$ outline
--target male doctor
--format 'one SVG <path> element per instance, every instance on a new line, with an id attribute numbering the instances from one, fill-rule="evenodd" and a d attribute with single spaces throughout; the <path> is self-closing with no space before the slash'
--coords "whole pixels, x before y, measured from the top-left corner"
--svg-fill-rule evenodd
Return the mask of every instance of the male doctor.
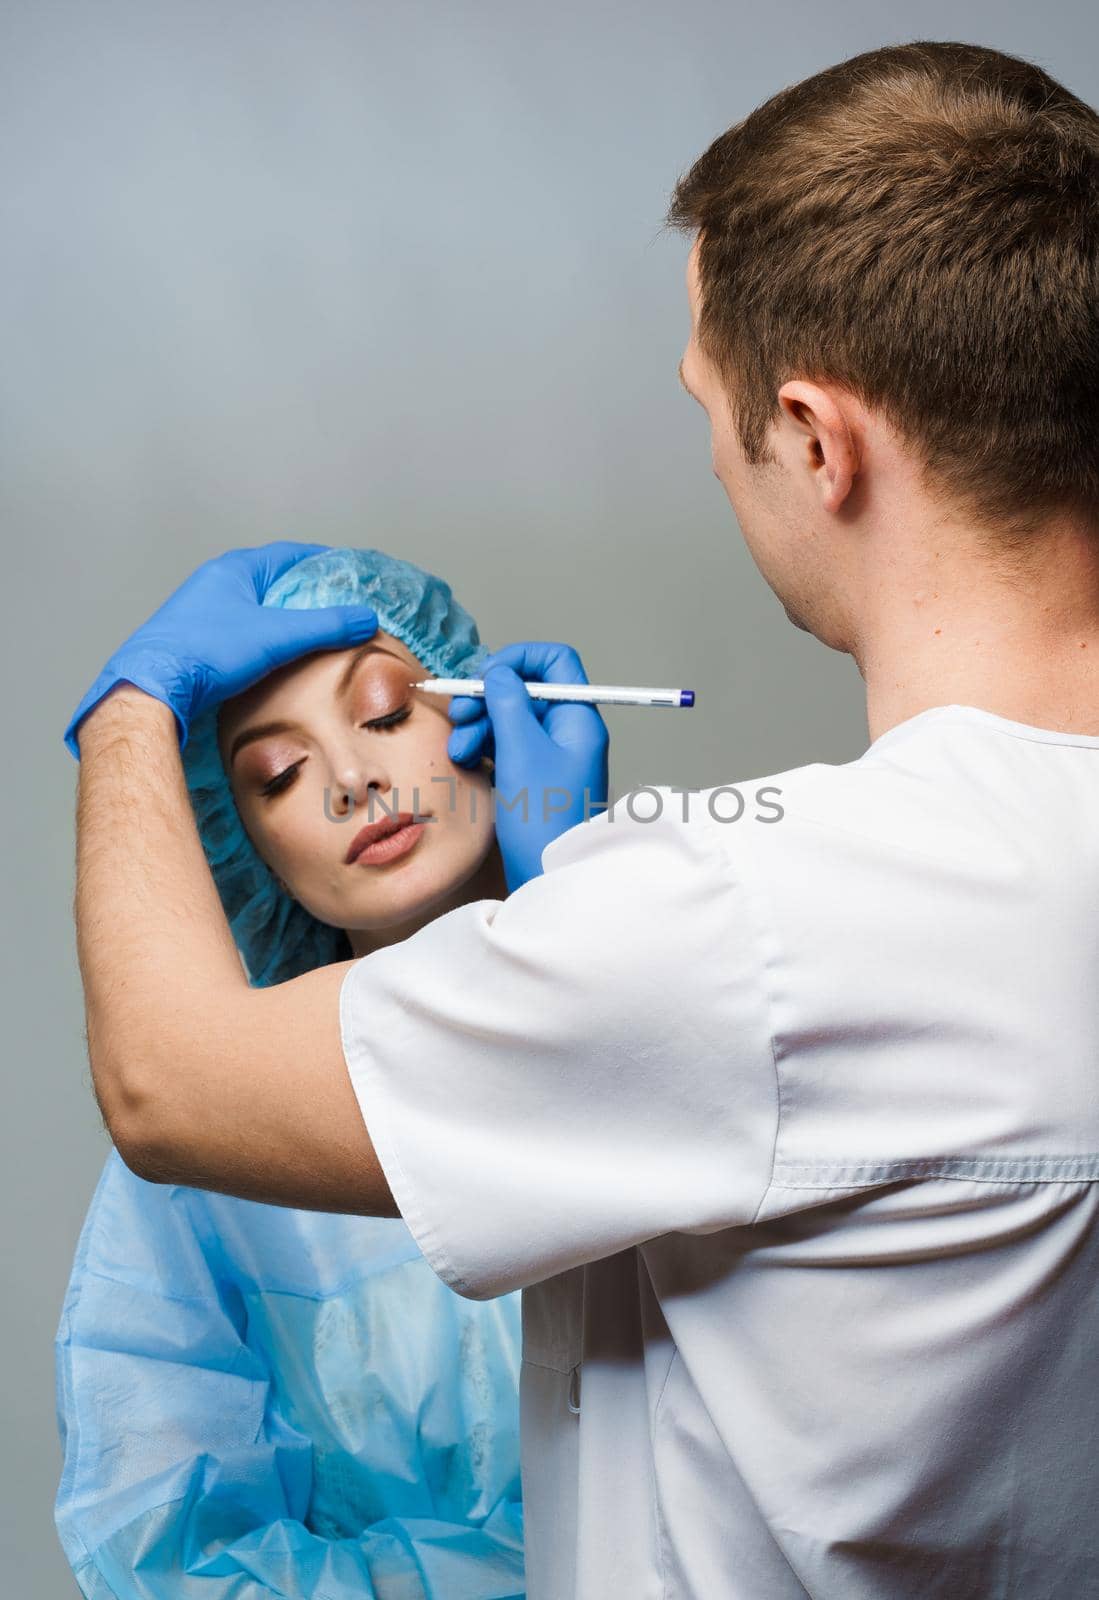
<path id="1" fill-rule="evenodd" d="M 695 235 L 687 264 L 691 327 L 680 378 L 709 416 L 714 464 L 757 565 L 796 625 L 855 658 L 866 685 L 870 745 L 857 761 L 774 773 L 782 815 L 671 787 L 592 817 L 500 814 L 509 897 L 463 905 L 401 943 L 261 991 L 246 985 L 193 825 L 178 753 L 190 717 L 297 655 L 369 637 L 370 612 L 283 612 L 256 604 L 275 574 L 315 546 L 263 546 L 207 563 L 111 659 L 69 724 L 80 763 L 76 913 L 95 1091 L 123 1158 L 141 1175 L 297 1206 L 403 1217 L 433 1269 L 460 1294 L 479 1299 L 524 1289 L 521 1400 L 530 1600 L 1078 1600 L 1099 1595 L 1099 825 L 1099 116 L 1035 66 L 973 45 L 921 43 L 872 51 L 784 91 L 716 141 L 678 185 L 669 218 Z M 493 658 L 485 703 L 454 702 L 455 739 L 495 739 L 499 788 L 598 790 L 607 768 L 603 724 L 592 707 L 563 742 L 536 716 L 522 678 L 583 675 L 570 652 L 519 644 Z M 333 778 L 367 790 L 366 765 Z"/>

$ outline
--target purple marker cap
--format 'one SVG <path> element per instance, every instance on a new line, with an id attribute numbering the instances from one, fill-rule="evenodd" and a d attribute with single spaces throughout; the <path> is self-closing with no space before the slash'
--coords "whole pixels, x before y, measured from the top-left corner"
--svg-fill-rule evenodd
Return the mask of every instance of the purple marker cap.
<path id="1" fill-rule="evenodd" d="M 695 699 L 695 693 L 691 690 L 683 690 L 680 694 L 680 707 L 693 707 Z"/>

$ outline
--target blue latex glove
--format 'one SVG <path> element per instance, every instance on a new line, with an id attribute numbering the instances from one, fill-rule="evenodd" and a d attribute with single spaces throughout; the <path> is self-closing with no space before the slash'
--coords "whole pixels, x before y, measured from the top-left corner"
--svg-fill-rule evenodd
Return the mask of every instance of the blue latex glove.
<path id="1" fill-rule="evenodd" d="M 448 713 L 457 726 L 448 740 L 448 756 L 457 764 L 466 765 L 489 753 L 495 759 L 496 829 L 509 893 L 541 873 L 543 848 L 571 827 L 607 809 L 609 732 L 595 705 L 534 700 L 526 691 L 523 679 L 560 683 L 588 683 L 579 655 L 568 645 L 550 642 L 523 642 L 506 646 L 487 657 L 479 671 L 485 686 L 485 697 L 453 696 Z M 521 799 L 526 788 L 527 807 Z"/>
<path id="2" fill-rule="evenodd" d="M 186 746 L 191 722 L 200 713 L 237 694 L 273 670 L 302 655 L 321 649 L 349 648 L 376 633 L 379 619 L 371 608 L 362 604 L 300 610 L 261 605 L 266 591 L 280 575 L 304 557 L 333 548 L 323 544 L 277 541 L 260 546 L 238 548 L 203 563 L 135 633 L 112 655 L 77 707 L 63 737 L 70 752 L 80 760 L 77 725 L 114 686 L 127 681 L 173 708 L 178 726 L 181 750 Z"/>

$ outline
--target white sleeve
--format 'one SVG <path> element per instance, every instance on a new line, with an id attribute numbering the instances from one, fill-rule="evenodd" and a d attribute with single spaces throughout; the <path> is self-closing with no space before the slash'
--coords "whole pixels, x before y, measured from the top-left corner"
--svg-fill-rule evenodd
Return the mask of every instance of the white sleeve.
<path id="1" fill-rule="evenodd" d="M 707 1232 L 751 1221 L 769 1184 L 776 1132 L 777 1093 L 758 935 L 736 866 L 737 850 L 693 794 L 686 823 L 681 793 L 657 788 L 665 803 L 653 820 L 632 819 L 623 804 L 560 835 L 543 853 L 543 873 L 504 900 L 479 900 L 446 913 L 404 941 L 362 957 L 348 970 L 339 993 L 344 1056 L 363 1117 L 399 1210 L 429 1265 L 456 1293 L 488 1299 L 668 1232 Z"/>

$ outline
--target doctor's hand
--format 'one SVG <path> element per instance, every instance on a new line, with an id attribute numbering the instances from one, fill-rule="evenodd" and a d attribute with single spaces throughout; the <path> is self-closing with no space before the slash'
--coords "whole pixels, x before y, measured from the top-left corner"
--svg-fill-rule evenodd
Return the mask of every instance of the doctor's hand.
<path id="1" fill-rule="evenodd" d="M 203 563 L 133 635 L 112 655 L 76 708 L 64 736 L 65 744 L 79 761 L 78 725 L 118 683 L 128 682 L 170 706 L 176 715 L 181 751 L 186 745 L 191 722 L 200 713 L 242 691 L 269 672 L 306 653 L 322 649 L 346 648 L 370 638 L 377 630 L 378 618 L 370 606 L 349 604 L 309 611 L 261 605 L 270 585 L 301 558 L 333 548 L 323 544 L 277 541 L 260 546 L 238 548 Z"/>
<path id="2" fill-rule="evenodd" d="M 478 671 L 485 685 L 485 698 L 455 695 L 449 703 L 449 717 L 457 724 L 448 741 L 449 759 L 460 765 L 472 764 L 486 754 L 494 755 L 496 829 L 509 893 L 542 872 L 541 855 L 547 844 L 577 824 L 607 809 L 609 730 L 595 705 L 531 699 L 522 680 L 583 684 L 589 681 L 577 652 L 565 643 L 523 641 L 493 652 Z"/>

